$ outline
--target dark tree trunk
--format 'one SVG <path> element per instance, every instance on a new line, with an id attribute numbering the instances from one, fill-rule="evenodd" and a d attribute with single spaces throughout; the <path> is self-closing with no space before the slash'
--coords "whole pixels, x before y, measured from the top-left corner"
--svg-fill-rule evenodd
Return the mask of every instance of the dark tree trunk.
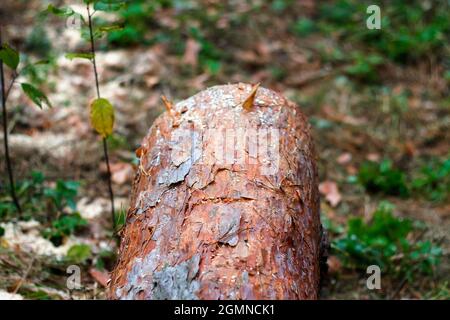
<path id="1" fill-rule="evenodd" d="M 121 234 L 121 243 L 118 263 L 112 274 L 109 296 L 114 299 L 316 299 L 319 292 L 321 231 L 316 160 L 308 122 L 298 107 L 275 92 L 263 88 L 259 88 L 250 109 L 243 109 L 243 103 L 251 92 L 252 86 L 244 84 L 213 87 L 175 105 L 166 112 L 156 120 L 138 151 L 140 166 L 134 182 L 126 225 Z"/>

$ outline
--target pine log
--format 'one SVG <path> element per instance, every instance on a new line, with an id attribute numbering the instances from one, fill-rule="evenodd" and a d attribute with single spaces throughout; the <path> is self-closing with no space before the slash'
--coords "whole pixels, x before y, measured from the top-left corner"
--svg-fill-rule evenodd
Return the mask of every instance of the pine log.
<path id="1" fill-rule="evenodd" d="M 318 179 L 315 154 L 309 124 L 297 105 L 275 92 L 259 87 L 254 98 L 248 98 L 255 87 L 241 83 L 212 87 L 174 105 L 165 99 L 168 110 L 155 121 L 137 152 L 140 162 L 133 186 L 125 227 L 121 230 L 121 242 L 118 262 L 112 274 L 109 290 L 109 299 L 317 299 L 319 291 L 321 247 L 322 232 L 319 213 Z"/>

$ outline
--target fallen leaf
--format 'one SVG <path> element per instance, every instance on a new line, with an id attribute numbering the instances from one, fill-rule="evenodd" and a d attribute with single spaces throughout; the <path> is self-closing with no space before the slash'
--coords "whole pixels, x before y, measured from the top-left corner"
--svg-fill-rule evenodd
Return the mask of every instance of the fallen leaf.
<path id="1" fill-rule="evenodd" d="M 341 269 L 342 265 L 340 261 L 337 257 L 332 255 L 333 256 L 328 257 L 327 261 L 328 267 L 328 272 L 331 274 L 338 274 Z"/>
<path id="2" fill-rule="evenodd" d="M 127 163 L 118 163 L 113 166 L 115 167 L 111 167 L 112 174 L 111 178 L 113 182 L 119 185 L 125 184 L 127 181 L 131 181 L 133 176 L 133 168 L 131 164 Z"/>
<path id="3" fill-rule="evenodd" d="M 186 43 L 186 46 L 183 58 L 183 64 L 190 65 L 194 67 L 198 66 L 198 55 L 201 48 L 200 44 L 195 40 L 191 38 L 189 38 Z"/>
<path id="4" fill-rule="evenodd" d="M 349 175 L 356 175 L 358 171 L 358 170 L 355 166 L 351 165 L 347 165 L 349 166 L 346 166 L 346 170 Z"/>
<path id="5" fill-rule="evenodd" d="M 255 85 L 254 85 L 249 95 L 245 100 L 243 103 L 243 108 L 246 110 L 251 110 L 252 107 L 256 96 L 257 91 L 260 85 L 260 83 L 259 83 Z"/>
<path id="6" fill-rule="evenodd" d="M 210 75 L 206 73 L 202 74 L 200 74 L 200 75 L 192 79 L 191 83 L 190 81 L 192 87 L 196 89 L 201 90 L 205 85 L 204 83 L 209 79 Z"/>
<path id="7" fill-rule="evenodd" d="M 367 154 L 366 158 L 371 161 L 376 162 L 378 162 L 380 159 L 380 155 L 376 153 L 370 153 L 368 154 Z"/>
<path id="8" fill-rule="evenodd" d="M 325 181 L 319 184 L 319 192 L 324 195 L 325 195 L 325 198 L 330 204 L 333 207 L 337 206 L 340 202 L 342 198 L 340 194 L 336 183 L 331 181 Z"/>
<path id="9" fill-rule="evenodd" d="M 404 145 L 404 152 L 407 156 L 412 157 L 416 155 L 417 153 L 417 149 L 412 141 L 406 141 Z"/>
<path id="10" fill-rule="evenodd" d="M 160 79 L 158 75 L 148 75 L 144 77 L 144 79 L 145 83 L 148 88 L 152 88 L 153 87 L 160 82 Z"/>
<path id="11" fill-rule="evenodd" d="M 322 109 L 327 118 L 337 122 L 339 122 L 351 125 L 356 126 L 364 125 L 367 121 L 363 118 L 357 118 L 347 114 L 343 114 L 336 111 L 336 110 L 329 106 L 324 106 Z"/>
<path id="12" fill-rule="evenodd" d="M 110 164 L 111 176 L 111 180 L 115 183 L 120 185 L 132 180 L 134 172 L 133 165 L 129 163 L 125 162 L 116 162 Z M 105 162 L 101 162 L 99 166 L 100 172 L 105 173 L 107 173 L 107 167 Z"/>
<path id="13" fill-rule="evenodd" d="M 349 152 L 341 154 L 337 159 L 337 162 L 342 165 L 349 163 L 352 159 L 352 157 L 351 153 L 347 153 Z"/>
<path id="14" fill-rule="evenodd" d="M 109 279 L 110 278 L 108 273 L 107 272 L 103 272 L 97 269 L 93 268 L 92 267 L 89 271 L 89 273 L 94 279 L 94 280 L 102 286 L 105 287 L 107 287 Z"/>

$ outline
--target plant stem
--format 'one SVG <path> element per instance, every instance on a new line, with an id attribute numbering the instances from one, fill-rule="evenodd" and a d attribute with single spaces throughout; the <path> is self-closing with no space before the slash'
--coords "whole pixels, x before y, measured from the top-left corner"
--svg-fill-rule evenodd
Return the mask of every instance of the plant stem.
<path id="1" fill-rule="evenodd" d="M 3 122 L 4 144 L 5 155 L 6 161 L 6 168 L 8 173 L 10 185 L 10 191 L 12 199 L 20 215 L 22 214 L 22 210 L 19 203 L 15 190 L 15 186 L 14 182 L 12 166 L 9 152 L 8 133 L 8 122 L 6 108 L 6 96 L 4 83 L 4 79 L 3 60 L 0 59 L 0 79 L 2 108 Z M 0 25 L 0 44 L 2 44 L 1 27 Z M 8 89 L 8 93 L 14 81 L 14 79 Z"/>
<path id="2" fill-rule="evenodd" d="M 107 142 L 106 138 L 103 138 L 103 146 L 104 156 L 106 161 L 108 178 L 108 185 L 110 198 L 111 206 L 111 216 L 113 224 L 113 229 L 115 233 L 116 230 L 116 221 L 115 216 L 114 201 L 114 197 L 111 180 L 111 173 L 109 159 L 107 144 Z"/>
<path id="3" fill-rule="evenodd" d="M 114 195 L 112 187 L 111 174 L 108 150 L 106 137 L 103 137 L 102 141 L 103 143 L 103 147 L 104 155 L 107 167 L 107 171 L 108 185 L 109 192 L 111 205 L 111 215 L 113 226 L 113 232 L 116 232 L 116 224 L 114 204 Z M 93 33 L 92 20 L 92 16 L 90 12 L 89 4 L 87 4 L 88 20 L 89 24 L 90 40 L 92 57 L 92 61 L 95 78 L 96 90 L 97 94 L 97 98 L 101 98 L 100 93 L 98 75 L 95 53 L 95 45 Z"/>
<path id="4" fill-rule="evenodd" d="M 95 44 L 93 35 L 92 18 L 89 7 L 89 4 L 87 4 L 88 19 L 89 23 L 90 41 L 91 46 L 92 60 L 95 77 L 96 89 L 97 93 L 97 97 L 100 98 L 100 94 L 99 85 L 98 75 L 96 63 L 95 50 Z"/>

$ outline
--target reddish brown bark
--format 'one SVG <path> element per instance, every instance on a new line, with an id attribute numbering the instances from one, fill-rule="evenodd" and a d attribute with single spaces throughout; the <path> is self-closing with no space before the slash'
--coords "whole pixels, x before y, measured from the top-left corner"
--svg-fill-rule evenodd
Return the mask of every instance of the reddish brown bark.
<path id="1" fill-rule="evenodd" d="M 319 268 L 321 233 L 316 162 L 308 122 L 297 106 L 269 89 L 259 88 L 252 109 L 244 110 L 241 105 L 251 91 L 252 86 L 244 84 L 213 87 L 175 105 L 172 110 L 157 119 L 139 149 L 140 167 L 135 179 L 126 225 L 123 231 L 118 264 L 112 274 L 109 296 L 114 299 L 314 299 L 318 296 L 320 272 Z M 269 174 L 262 167 L 276 163 L 276 155 L 272 150 L 264 157 L 258 153 L 257 159 L 252 159 L 253 151 L 245 144 L 245 163 L 216 161 L 217 154 L 212 152 L 215 141 L 222 147 L 219 130 L 243 128 L 232 141 L 236 144 L 240 136 L 254 129 L 279 129 L 278 168 Z M 175 142 L 173 137 L 190 135 L 190 142 L 186 139 Z M 220 129 L 212 134 L 206 128 Z"/>

